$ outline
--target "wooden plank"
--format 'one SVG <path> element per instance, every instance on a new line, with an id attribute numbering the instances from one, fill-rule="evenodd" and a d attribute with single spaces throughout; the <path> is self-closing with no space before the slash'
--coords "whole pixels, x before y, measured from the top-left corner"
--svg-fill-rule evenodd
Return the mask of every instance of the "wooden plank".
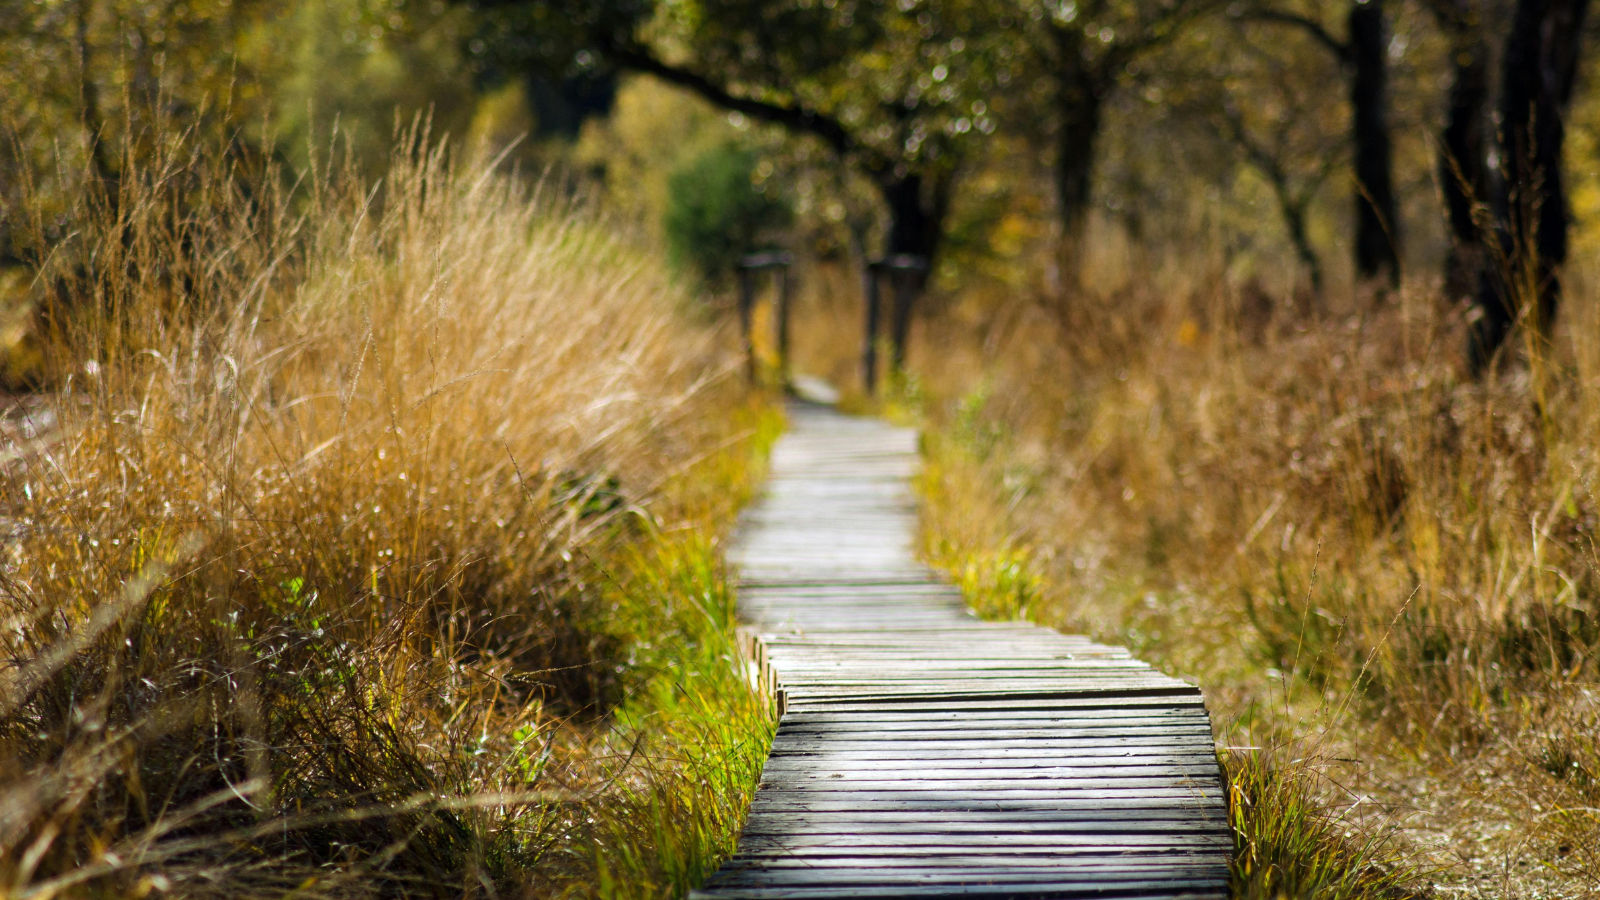
<path id="1" fill-rule="evenodd" d="M 841 713 L 833 711 L 796 712 L 781 724 L 788 734 L 814 729 L 869 729 L 881 731 L 898 731 L 945 727 L 993 727 L 998 724 L 1014 724 L 1023 728 L 1113 726 L 1118 724 L 1139 725 L 1178 724 L 1209 728 L 1208 720 L 1203 711 L 1192 708 L 1169 709 L 1112 709 L 1088 712 L 983 710 L 963 712 L 923 711 L 912 713 L 888 711 L 870 711 Z"/>
<path id="2" fill-rule="evenodd" d="M 826 833 L 805 836 L 811 840 L 802 844 L 794 834 L 754 834 L 741 842 L 737 866 L 750 860 L 762 865 L 777 857 L 793 858 L 817 867 L 829 865 L 831 860 L 881 858 L 887 866 L 907 867 L 960 857 L 964 866 L 980 865 L 977 857 L 1023 859 L 1060 867 L 1100 860 L 1150 863 L 1201 862 L 1226 862 L 1234 847 L 1231 835 L 1222 832 L 1110 833 L 1089 835 L 1045 832 L 986 835 L 974 832 L 935 832 L 915 837 L 879 833 L 858 834 Z"/>
<path id="3" fill-rule="evenodd" d="M 1122 897 L 1224 896 L 1232 842 L 1209 720 L 1198 688 L 1137 662 L 1126 650 L 1024 623 L 979 621 L 959 593 L 913 557 L 915 432 L 799 406 L 792 411 L 795 428 L 773 449 L 773 474 L 727 559 L 738 570 L 741 616 L 754 624 L 742 634 L 765 684 L 778 690 L 783 715 L 736 855 L 696 893 L 700 898 Z"/>
<path id="4" fill-rule="evenodd" d="M 1042 815 L 1033 820 L 990 817 L 952 817 L 931 821 L 918 814 L 863 810 L 813 814 L 789 812 L 755 813 L 748 818 L 743 835 L 751 842 L 768 836 L 788 839 L 823 839 L 842 836 L 867 840 L 880 837 L 938 836 L 958 840 L 969 836 L 1002 840 L 1014 837 L 1031 840 L 1044 839 L 1058 842 L 1102 835 L 1116 839 L 1120 845 L 1175 835 L 1210 835 L 1232 839 L 1232 833 L 1224 821 L 1195 820 L 1192 808 L 1176 808 L 1169 810 L 1083 810 L 1077 815 Z"/>
<path id="5" fill-rule="evenodd" d="M 1039 788 L 1057 785 L 1085 786 L 1091 782 L 1099 784 L 1147 784 L 1208 785 L 1221 782 L 1216 773 L 1197 766 L 1178 768 L 1165 766 L 1073 768 L 1068 767 L 997 769 L 989 771 L 975 765 L 965 769 L 930 768 L 857 770 L 852 767 L 850 771 L 769 768 L 763 775 L 762 784 L 810 787 L 827 785 L 860 789 L 891 783 L 910 783 L 922 788 L 937 784 L 949 785 L 950 790 L 986 790 L 986 785 L 1003 785 Z"/>
<path id="6" fill-rule="evenodd" d="M 888 736 L 877 740 L 851 734 L 788 736 L 778 752 L 839 752 L 853 750 L 876 751 L 891 749 L 898 751 L 976 752 L 981 753 L 1014 750 L 1033 752 L 1068 749 L 1134 753 L 1140 750 L 1183 748 L 1211 749 L 1213 745 L 1208 735 L 1164 735 L 1156 744 L 1151 737 L 1090 736 L 1068 737 L 1047 734 L 1031 737 L 1021 734 L 1001 739 L 963 737 L 957 734 L 944 738 L 902 739 Z"/>
<path id="7" fill-rule="evenodd" d="M 725 876 L 741 872 L 761 873 L 800 870 L 811 872 L 824 867 L 834 870 L 869 869 L 873 878 L 905 874 L 932 875 L 947 874 L 959 877 L 981 871 L 988 875 L 1033 874 L 1039 870 L 1048 870 L 1059 879 L 1061 870 L 1068 867 L 1075 874 L 1157 877 L 1226 870 L 1227 856 L 1220 852 L 1147 854 L 1096 852 L 1076 853 L 1067 848 L 1035 848 L 1029 852 L 981 852 L 918 848 L 929 852 L 892 852 L 900 848 L 870 848 L 849 853 L 802 853 L 742 851 L 738 859 L 721 869 Z"/>
<path id="8" fill-rule="evenodd" d="M 888 808 L 955 809 L 1006 811 L 1017 808 L 1020 803 L 1034 803 L 1033 808 L 1044 808 L 1042 804 L 1074 800 L 1098 802 L 1115 801 L 1132 797 L 1190 800 L 1199 803 L 1224 801 L 1225 797 L 1221 786 L 1152 786 L 1144 785 L 1035 789 L 1020 787 L 994 788 L 980 792 L 910 786 L 876 789 L 827 789 L 773 785 L 762 788 L 762 792 L 772 799 L 854 802 L 862 806 L 880 804 Z"/>
<path id="9" fill-rule="evenodd" d="M 1203 708 L 1203 700 L 1198 691 L 1170 695 L 1118 697 L 1091 693 L 1072 697 L 986 699 L 958 698 L 954 700 L 905 698 L 893 703 L 881 703 L 865 700 L 855 704 L 841 703 L 822 708 L 795 713 L 795 715 L 827 715 L 872 714 L 913 715 L 923 711 L 950 712 L 971 712 L 1016 710 L 1023 711 L 1041 711 L 1080 710 L 1100 708 L 1175 708 L 1180 707 Z"/>
<path id="10" fill-rule="evenodd" d="M 941 891 L 959 887 L 998 886 L 1015 887 L 1028 886 L 1055 894 L 1077 893 L 1104 896 L 1111 892 L 1126 893 L 1148 892 L 1171 897 L 1190 890 L 1215 890 L 1218 884 L 1226 882 L 1226 865 L 1216 865 L 1196 872 L 1176 872 L 1165 876 L 1158 870 L 1132 868 L 1082 872 L 1041 870 L 1032 872 L 1009 870 L 1005 867 L 979 868 L 950 872 L 905 870 L 853 871 L 814 867 L 785 870 L 739 871 L 718 874 L 709 881 L 707 887 L 778 888 L 824 887 L 849 888 L 851 893 L 838 896 L 869 896 L 860 889 L 878 887 L 937 886 Z M 778 896 L 800 896 L 785 892 Z"/>
<path id="11" fill-rule="evenodd" d="M 1202 821 L 1226 821 L 1226 811 L 1215 809 L 1210 799 L 1187 794 L 1178 797 L 1126 796 L 1111 802 L 1098 798 L 1057 798 L 1049 802 L 949 800 L 924 798 L 913 801 L 881 802 L 868 806 L 853 800 L 791 794 L 763 796 L 758 794 L 751 802 L 750 816 L 773 815 L 803 821 L 820 821 L 824 816 L 889 821 L 926 821 L 931 813 L 952 821 L 980 821 L 997 828 L 1006 823 L 1066 823 L 1092 820 L 1096 814 L 1103 814 L 1106 822 L 1147 817 L 1153 820 L 1167 815 L 1210 816 Z"/>
<path id="12" fill-rule="evenodd" d="M 1109 763 L 1105 759 L 1091 758 L 1070 761 L 1066 764 L 1045 764 L 1029 759 L 1004 759 L 999 766 L 985 759 L 923 761 L 917 760 L 877 760 L 854 758 L 847 761 L 792 756 L 775 759 L 766 766 L 763 777 L 775 779 L 792 778 L 854 782 L 887 773 L 904 773 L 941 780 L 992 780 L 998 778 L 1135 777 L 1148 772 L 1168 777 L 1216 777 L 1216 763 L 1203 760 L 1177 761 L 1170 758 L 1132 758 Z"/>
<path id="13" fill-rule="evenodd" d="M 1214 832 L 1144 834 L 1121 832 L 1073 835 L 1070 842 L 1065 842 L 1057 835 L 1034 833 L 990 834 L 972 833 L 953 835 L 947 832 L 918 833 L 837 834 L 775 834 L 746 836 L 741 846 L 747 852 L 779 851 L 812 856 L 847 851 L 858 856 L 861 848 L 874 848 L 888 854 L 923 856 L 957 850 L 965 852 L 974 848 L 1048 854 L 1069 853 L 1082 856 L 1110 853 L 1114 855 L 1158 855 L 1172 853 L 1203 853 L 1213 858 L 1218 849 L 1232 849 L 1232 834 Z"/>
<path id="14" fill-rule="evenodd" d="M 1006 692 L 970 690 L 963 691 L 946 688 L 938 691 L 877 691 L 835 692 L 831 694 L 817 690 L 810 691 L 806 702 L 820 707 L 871 702 L 887 705 L 895 702 L 918 703 L 934 700 L 945 702 L 1004 700 L 1014 702 L 1033 700 L 1064 700 L 1095 696 L 1117 697 L 1121 698 L 1181 696 L 1185 693 L 1163 686 L 1107 688 L 1085 687 L 1078 688 L 1065 687 L 1032 691 L 1019 690 Z"/>
<path id="15" fill-rule="evenodd" d="M 775 897 L 790 900 L 925 900 L 929 898 L 1013 898 L 1019 900 L 1046 898 L 1053 900 L 1085 900 L 1089 898 L 1116 898 L 1120 900 L 1172 900 L 1176 898 L 1226 898 L 1225 892 L 1192 884 L 1180 886 L 1160 885 L 1155 893 L 1124 889 L 1117 890 L 1094 884 L 1050 882 L 1026 884 L 995 884 L 978 882 L 929 887 L 912 884 L 875 884 L 754 887 L 749 885 L 723 885 L 714 892 L 698 891 L 690 894 L 691 898 L 719 897 L 728 900 L 770 900 Z"/>

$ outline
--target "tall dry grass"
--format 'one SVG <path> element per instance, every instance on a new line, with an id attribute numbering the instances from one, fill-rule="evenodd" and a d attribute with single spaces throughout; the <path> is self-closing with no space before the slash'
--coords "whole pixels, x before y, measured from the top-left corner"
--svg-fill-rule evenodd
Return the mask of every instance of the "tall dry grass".
<path id="1" fill-rule="evenodd" d="M 1228 756 L 1238 805 L 1240 894 L 1250 896 L 1401 896 L 1435 881 L 1471 896 L 1589 896 L 1600 887 L 1600 822 L 1595 813 L 1595 682 L 1600 673 L 1600 562 L 1594 542 L 1600 499 L 1600 342 L 1591 332 L 1593 293 L 1576 286 L 1554 344 L 1538 346 L 1483 383 L 1464 374 L 1465 316 L 1419 288 L 1379 304 L 1333 312 L 1274 296 L 1254 283 L 1159 273 L 1108 293 L 1073 296 L 1063 305 L 1014 303 L 951 315 L 929 328 L 922 352 L 939 358 L 911 382 L 935 420 L 928 485 L 928 552 L 985 592 L 991 607 L 1119 642 L 1205 687 L 1224 744 L 1257 748 Z"/>
<path id="2" fill-rule="evenodd" d="M 46 262 L 38 281 L 55 426 L 44 444 L 13 452 L 0 477 L 7 548 L 0 580 L 0 895 L 545 894 L 590 853 L 574 843 L 606 815 L 606 786 L 625 770 L 591 760 L 609 728 L 607 714 L 660 674 L 636 666 L 641 632 L 656 641 L 655 660 L 721 625 L 674 631 L 658 597 L 617 590 L 624 557 L 685 526 L 710 535 L 729 509 L 696 502 L 696 464 L 744 457 L 725 354 L 658 262 L 590 211 L 466 164 L 410 134 L 381 182 L 326 168 L 292 180 L 174 141 L 155 161 L 130 168 L 113 193 L 79 211 L 85 225 Z"/>

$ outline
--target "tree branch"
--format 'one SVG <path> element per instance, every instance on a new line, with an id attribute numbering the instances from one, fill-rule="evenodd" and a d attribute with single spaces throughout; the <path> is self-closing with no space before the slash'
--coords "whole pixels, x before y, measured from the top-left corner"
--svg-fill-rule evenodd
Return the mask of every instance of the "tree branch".
<path id="1" fill-rule="evenodd" d="M 1262 8 L 1247 11 L 1240 14 L 1241 20 L 1288 26 L 1299 29 L 1320 44 L 1342 62 L 1347 62 L 1351 55 L 1351 49 L 1348 43 L 1338 39 L 1319 22 L 1301 14 L 1280 10 Z"/>
<path id="2" fill-rule="evenodd" d="M 864 144 L 839 120 L 822 112 L 797 104 L 783 104 L 735 94 L 725 86 L 700 73 L 678 65 L 670 64 L 639 45 L 622 46 L 612 45 L 603 48 L 603 53 L 620 67 L 651 75 L 696 94 L 720 108 L 817 137 L 840 155 L 854 155 L 861 158 L 866 169 L 874 175 L 886 173 L 893 168 L 880 154 Z"/>
<path id="3" fill-rule="evenodd" d="M 1172 8 L 1148 23 L 1140 36 L 1116 44 L 1111 55 L 1117 56 L 1117 67 L 1124 66 L 1143 54 L 1153 51 L 1170 42 L 1180 35 L 1189 25 L 1223 5 L 1224 0 L 1192 0 Z"/>

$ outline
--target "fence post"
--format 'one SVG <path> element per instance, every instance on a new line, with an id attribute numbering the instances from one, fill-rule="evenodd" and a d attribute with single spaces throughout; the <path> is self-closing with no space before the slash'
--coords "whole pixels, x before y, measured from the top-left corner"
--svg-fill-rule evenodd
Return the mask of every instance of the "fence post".
<path id="1" fill-rule="evenodd" d="M 752 320 L 755 301 L 755 281 L 759 272 L 766 270 L 777 270 L 777 296 L 774 302 L 775 337 L 780 387 L 787 389 L 789 381 L 790 317 L 791 286 L 790 269 L 793 264 L 793 255 L 781 250 L 745 255 L 738 264 L 740 284 L 740 315 L 750 378 L 753 384 L 758 376 L 752 332 Z"/>
<path id="2" fill-rule="evenodd" d="M 787 389 L 790 383 L 790 324 L 791 302 L 791 275 L 789 262 L 785 261 L 778 266 L 778 285 L 776 334 L 778 373 L 780 386 Z"/>
<path id="3" fill-rule="evenodd" d="M 863 370 L 863 382 L 865 393 L 870 397 L 875 395 L 877 372 L 877 338 L 879 330 L 879 292 L 878 273 L 880 262 L 869 260 L 864 265 L 864 287 L 865 309 L 864 338 L 862 362 Z"/>
<path id="4" fill-rule="evenodd" d="M 740 331 L 746 363 L 747 378 L 752 385 L 756 382 L 757 370 L 752 326 L 754 297 L 754 280 L 752 268 L 741 266 L 738 273 L 739 285 L 739 315 Z"/>
<path id="5" fill-rule="evenodd" d="M 875 393 L 877 376 L 876 341 L 880 326 L 880 274 L 888 272 L 891 287 L 889 333 L 891 341 L 891 373 L 903 372 L 913 310 L 929 272 L 929 261 L 924 257 L 907 254 L 898 254 L 867 263 L 865 286 L 866 302 L 866 343 L 863 354 L 863 372 L 866 391 L 869 396 Z"/>

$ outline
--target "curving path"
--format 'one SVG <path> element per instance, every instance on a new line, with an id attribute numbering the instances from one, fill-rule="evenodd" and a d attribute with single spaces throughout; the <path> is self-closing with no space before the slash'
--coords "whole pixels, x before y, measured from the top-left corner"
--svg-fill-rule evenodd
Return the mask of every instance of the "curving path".
<path id="1" fill-rule="evenodd" d="M 916 433 L 806 404 L 791 408 L 791 430 L 775 447 L 769 489 L 747 515 L 731 561 L 740 573 L 740 611 L 753 633 L 752 645 L 785 710 L 736 853 L 693 898 L 1106 897 L 1225 897 L 1231 840 L 1208 716 L 1198 688 L 1157 673 L 1124 651 L 1028 624 L 982 622 L 969 613 L 959 592 L 913 558 L 915 511 L 909 481 L 917 466 Z"/>

